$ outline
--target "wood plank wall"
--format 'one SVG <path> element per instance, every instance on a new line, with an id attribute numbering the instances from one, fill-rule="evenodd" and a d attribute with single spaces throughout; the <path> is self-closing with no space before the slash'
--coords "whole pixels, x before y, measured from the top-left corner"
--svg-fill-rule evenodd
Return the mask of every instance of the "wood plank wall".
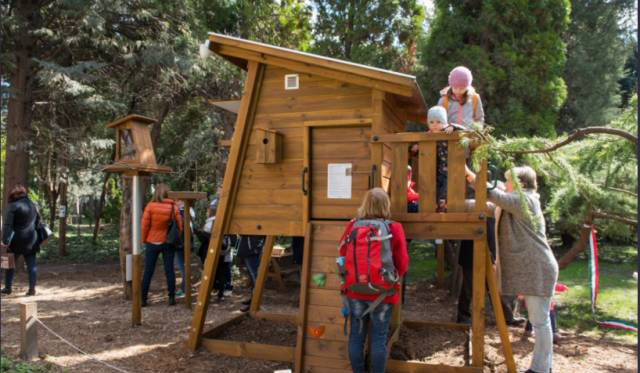
<path id="1" fill-rule="evenodd" d="M 301 173 L 303 166 L 303 121 L 361 118 L 371 118 L 371 89 L 313 75 L 299 73 L 299 90 L 284 90 L 284 75 L 297 72 L 273 66 L 267 66 L 254 121 L 247 155 L 242 168 L 236 203 L 228 233 L 272 235 L 291 235 L 300 236 L 304 234 L 304 226 L 302 204 Z M 274 164 L 259 164 L 255 163 L 258 137 L 255 128 L 271 129 L 283 134 L 282 162 Z"/>

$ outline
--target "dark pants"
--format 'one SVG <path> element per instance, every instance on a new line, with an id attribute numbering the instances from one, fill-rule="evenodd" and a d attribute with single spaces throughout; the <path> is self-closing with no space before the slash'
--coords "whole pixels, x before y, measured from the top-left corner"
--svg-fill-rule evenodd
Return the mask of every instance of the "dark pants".
<path id="1" fill-rule="evenodd" d="M 387 354 L 386 344 L 389 327 L 389 323 L 393 309 L 392 305 L 384 303 L 379 304 L 371 313 L 363 317 L 362 315 L 369 306 L 370 302 L 362 300 L 348 299 L 350 311 L 350 330 L 348 346 L 348 353 L 353 373 L 364 373 L 365 364 L 364 355 L 364 346 L 369 328 L 369 321 L 371 325 L 370 343 L 371 347 L 370 354 L 371 361 L 370 370 L 371 373 L 384 373 L 385 369 Z"/>
<path id="2" fill-rule="evenodd" d="M 29 287 L 30 290 L 35 290 L 36 282 L 37 278 L 36 255 L 35 251 L 33 253 L 25 255 L 23 254 L 14 254 L 16 262 L 19 256 L 22 255 L 24 259 L 27 266 L 28 277 Z M 7 269 L 5 273 L 5 287 L 11 290 L 15 271 L 14 269 Z"/>
<path id="3" fill-rule="evenodd" d="M 225 262 L 223 255 L 219 259 L 216 272 L 214 284 L 214 289 L 216 289 L 218 298 L 223 298 L 225 290 L 232 290 L 233 288 L 231 281 L 232 274 L 231 273 L 231 262 Z"/>
<path id="4" fill-rule="evenodd" d="M 296 236 L 295 235 L 292 239 L 293 263 L 298 264 L 302 264 L 303 260 L 304 244 L 304 237 Z"/>
<path id="5" fill-rule="evenodd" d="M 243 258 L 245 264 L 249 273 L 252 283 L 252 288 L 255 287 L 260 261 L 260 256 L 258 255 L 252 255 Z"/>
<path id="6" fill-rule="evenodd" d="M 160 244 L 160 245 L 145 243 L 144 267 L 144 271 L 142 283 L 142 299 L 146 301 L 148 295 L 150 284 L 155 268 L 157 260 L 159 255 L 162 254 L 164 269 L 167 283 L 169 297 L 175 296 L 175 283 L 176 285 L 175 274 L 173 265 L 174 259 L 174 250 L 165 244 Z"/>
<path id="7" fill-rule="evenodd" d="M 471 319 L 471 306 L 473 290 L 473 241 L 469 240 L 462 240 L 461 245 L 459 259 L 459 263 L 462 269 L 463 278 L 462 281 L 462 286 L 458 300 L 458 320 L 466 318 Z M 487 242 L 489 249 L 492 262 L 495 263 L 496 249 L 495 222 L 495 218 L 487 218 Z M 513 302 L 503 301 L 501 296 L 502 308 L 507 322 L 511 322 L 514 318 L 512 306 Z"/>

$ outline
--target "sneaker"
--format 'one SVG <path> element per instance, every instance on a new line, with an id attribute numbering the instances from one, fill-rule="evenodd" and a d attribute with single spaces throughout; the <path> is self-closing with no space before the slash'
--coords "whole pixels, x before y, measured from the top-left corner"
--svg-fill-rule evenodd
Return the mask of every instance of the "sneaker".
<path id="1" fill-rule="evenodd" d="M 223 296 L 228 297 L 230 297 L 232 294 L 232 290 L 224 290 L 223 295 Z"/>
<path id="2" fill-rule="evenodd" d="M 241 313 L 242 312 L 248 312 L 250 308 L 250 305 L 246 305 L 240 308 Z"/>
<path id="3" fill-rule="evenodd" d="M 559 333 L 553 333 L 553 344 L 559 345 L 562 339 L 562 338 Z"/>
<path id="4" fill-rule="evenodd" d="M 241 304 L 246 305 L 250 305 L 251 303 L 251 298 L 247 299 L 241 302 Z"/>
<path id="5" fill-rule="evenodd" d="M 180 290 L 177 290 L 175 295 L 177 298 L 184 297 L 185 293 L 184 295 L 184 291 Z"/>
<path id="6" fill-rule="evenodd" d="M 35 289 L 29 289 L 25 295 L 26 296 L 34 296 L 36 293 Z"/>
<path id="7" fill-rule="evenodd" d="M 518 317 L 506 321 L 506 324 L 510 326 L 519 326 L 525 323 L 527 319 Z"/>
<path id="8" fill-rule="evenodd" d="M 0 289 L 0 293 L 9 295 L 10 293 L 11 295 L 12 291 L 10 288 L 6 288 L 6 287 L 1 290 Z"/>
<path id="9" fill-rule="evenodd" d="M 148 305 L 146 298 L 145 300 L 144 298 L 141 302 L 141 307 L 147 307 Z"/>
<path id="10" fill-rule="evenodd" d="M 168 305 L 171 306 L 175 305 L 176 303 L 175 297 L 174 295 L 170 295 L 168 301 Z"/>

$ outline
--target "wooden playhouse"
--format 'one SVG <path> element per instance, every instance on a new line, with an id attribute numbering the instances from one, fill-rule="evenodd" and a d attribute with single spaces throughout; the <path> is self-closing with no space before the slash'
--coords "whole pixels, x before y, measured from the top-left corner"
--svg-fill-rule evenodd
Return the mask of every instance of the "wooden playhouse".
<path id="1" fill-rule="evenodd" d="M 237 115 L 220 201 L 187 343 L 194 350 L 201 346 L 211 351 L 230 355 L 292 362 L 295 372 L 350 372 L 347 350 L 347 337 L 343 335 L 338 280 L 336 270 L 337 241 L 348 220 L 354 216 L 365 192 L 371 187 L 382 186 L 390 193 L 394 220 L 402 222 L 409 239 L 474 239 L 474 284 L 472 325 L 438 323 L 439 327 L 470 329 L 472 358 L 471 366 L 459 367 L 390 360 L 386 368 L 390 372 L 482 372 L 484 356 L 484 318 L 485 280 L 488 284 L 494 306 L 499 301 L 486 245 L 486 189 L 477 187 L 475 208 L 465 212 L 465 151 L 459 144 L 459 134 L 404 133 L 406 121 L 425 123 L 427 107 L 414 77 L 407 75 L 222 35 L 209 34 L 210 50 L 247 72 L 243 96 L 239 102 L 220 102 L 220 106 L 233 108 Z M 264 248 L 249 317 L 271 320 L 289 320 L 298 327 L 295 347 L 220 340 L 215 336 L 244 315 L 207 331 L 203 329 L 223 234 L 267 235 L 267 241 Z M 275 236 L 305 236 L 298 314 L 286 315 L 260 311 L 260 299 Z M 436 213 L 435 192 L 436 165 L 435 161 L 436 141 L 449 141 L 448 209 L 446 213 Z M 420 213 L 407 213 L 406 189 L 408 156 L 407 148 L 410 143 L 419 143 L 418 184 Z M 400 306 L 396 306 L 392 319 L 389 346 L 398 339 L 400 328 L 434 324 L 419 320 L 403 320 Z M 509 372 L 515 370 L 500 306 L 496 310 Z M 478 186 L 486 183 L 486 163 L 476 177 Z M 311 281 L 312 275 L 326 275 L 326 282 Z"/>

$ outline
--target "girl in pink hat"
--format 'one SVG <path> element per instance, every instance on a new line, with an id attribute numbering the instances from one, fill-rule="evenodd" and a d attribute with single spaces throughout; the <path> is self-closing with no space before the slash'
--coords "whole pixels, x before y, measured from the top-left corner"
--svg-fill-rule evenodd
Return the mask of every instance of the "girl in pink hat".
<path id="1" fill-rule="evenodd" d="M 448 121 L 453 124 L 457 124 L 469 130 L 473 122 L 484 123 L 484 113 L 481 98 L 472 85 L 472 72 L 467 68 L 463 66 L 458 66 L 451 71 L 448 78 L 449 85 L 440 91 L 441 97 L 438 102 L 438 106 L 443 106 L 447 111 Z"/>

